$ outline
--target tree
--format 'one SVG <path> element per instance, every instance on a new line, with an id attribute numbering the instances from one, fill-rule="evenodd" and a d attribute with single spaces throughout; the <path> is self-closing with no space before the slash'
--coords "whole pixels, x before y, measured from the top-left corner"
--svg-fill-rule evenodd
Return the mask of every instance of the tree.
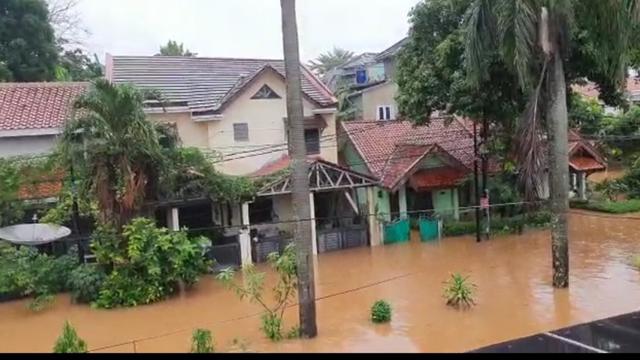
<path id="1" fill-rule="evenodd" d="M 48 12 L 46 3 L 42 0 L 2 0 L 0 4 L 0 51 L 0 81 L 16 81 L 20 82 L 43 81 L 49 81 L 54 79 L 58 53 L 55 40 L 54 31 L 48 20 Z"/>
<path id="2" fill-rule="evenodd" d="M 289 150 L 292 161 L 292 199 L 294 206 L 295 232 L 299 303 L 299 312 L 301 335 L 307 338 L 312 338 L 317 335 L 314 273 L 312 254 L 311 223 L 308 219 L 311 213 L 310 208 L 308 173 L 308 165 L 306 159 L 306 149 L 304 135 L 303 113 L 301 79 L 301 68 L 299 58 L 299 50 L 295 0 L 281 0 L 282 27 L 287 95 L 287 112 L 290 141 Z"/>
<path id="3" fill-rule="evenodd" d="M 568 126 L 566 62 L 572 48 L 572 38 L 577 28 L 591 46 L 588 57 L 606 78 L 612 79 L 607 83 L 621 86 L 626 74 L 626 63 L 634 22 L 638 14 L 638 2 L 634 0 L 590 0 L 586 1 L 568 0 L 558 1 L 536 0 L 517 1 L 505 0 L 475 0 L 469 9 L 465 25 L 465 63 L 469 79 L 479 91 L 483 80 L 490 80 L 486 56 L 496 48 L 500 49 L 499 55 L 517 76 L 522 91 L 528 94 L 528 104 L 522 116 L 519 134 L 520 139 L 518 156 L 521 167 L 521 179 L 529 196 L 535 191 L 540 182 L 543 171 L 543 134 L 546 130 L 548 137 L 552 222 L 553 285 L 559 288 L 567 287 L 569 274 L 567 213 L 569 208 L 568 195 L 569 178 L 568 169 Z"/>
<path id="4" fill-rule="evenodd" d="M 316 59 L 309 62 L 309 66 L 311 70 L 322 76 L 331 70 L 353 59 L 354 57 L 354 53 L 350 51 L 341 48 L 335 47 L 330 51 L 319 55 Z"/>
<path id="5" fill-rule="evenodd" d="M 47 0 L 49 12 L 48 18 L 55 32 L 56 40 L 59 46 L 68 45 L 70 44 L 77 45 L 82 42 L 82 37 L 88 34 L 88 30 L 83 27 L 80 15 L 77 9 L 80 0 Z"/>
<path id="6" fill-rule="evenodd" d="M 192 57 L 198 54 L 192 53 L 187 49 L 186 51 L 182 43 L 179 44 L 175 41 L 169 40 L 166 45 L 160 47 L 160 52 L 155 56 L 179 56 Z"/>
<path id="7" fill-rule="evenodd" d="M 57 340 L 54 347 L 54 353 L 87 353 L 87 346 L 86 342 L 77 335 L 76 331 L 68 321 L 66 321 L 63 328 L 63 333 Z"/>
<path id="8" fill-rule="evenodd" d="M 138 214 L 147 194 L 153 193 L 163 158 L 157 131 L 154 125 L 146 119 L 143 107 L 144 100 L 153 94 L 144 93 L 128 85 L 115 85 L 101 78 L 95 82 L 91 90 L 77 99 L 74 106 L 80 116 L 68 122 L 62 136 L 59 149 L 61 157 L 68 166 L 72 166 L 80 178 L 85 179 L 83 186 L 84 196 L 94 197 L 97 203 L 102 223 L 112 223 L 118 230 Z"/>
<path id="9" fill-rule="evenodd" d="M 92 60 L 83 50 L 77 48 L 73 50 L 68 50 L 63 53 L 60 58 L 60 62 L 56 69 L 56 79 L 60 81 L 85 81 L 97 79 L 103 76 L 103 67 L 95 53 Z"/>

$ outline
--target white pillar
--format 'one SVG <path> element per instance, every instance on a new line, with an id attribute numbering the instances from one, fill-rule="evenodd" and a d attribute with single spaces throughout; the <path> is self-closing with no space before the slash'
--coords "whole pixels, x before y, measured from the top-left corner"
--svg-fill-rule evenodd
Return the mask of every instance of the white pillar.
<path id="1" fill-rule="evenodd" d="M 400 219 L 404 219 L 408 218 L 407 203 L 406 190 L 406 186 L 404 183 L 401 188 L 399 189 L 399 193 L 398 200 L 399 198 L 399 203 Z"/>
<path id="2" fill-rule="evenodd" d="M 381 229 L 375 209 L 376 209 L 376 203 L 375 188 L 370 186 L 367 190 L 367 205 L 368 203 L 367 211 L 370 237 L 370 243 L 372 247 L 379 246 L 383 244 L 381 233 L 380 229 Z"/>
<path id="3" fill-rule="evenodd" d="M 179 231 L 180 229 L 179 216 L 179 209 L 177 208 L 169 208 L 167 212 L 167 228 L 170 230 L 175 231 Z"/>
<path id="4" fill-rule="evenodd" d="M 310 210 L 310 220 L 312 245 L 313 254 L 316 255 L 318 254 L 317 240 L 316 227 L 317 224 L 315 218 L 315 196 L 313 192 L 310 192 L 309 196 Z"/>
<path id="5" fill-rule="evenodd" d="M 581 172 L 580 174 L 579 172 L 578 188 L 579 196 L 581 200 L 587 200 L 587 187 L 586 172 Z"/>
<path id="6" fill-rule="evenodd" d="M 242 227 L 239 233 L 239 239 L 241 255 L 242 267 L 252 264 L 251 248 L 252 244 L 251 243 L 250 230 L 249 203 L 243 203 L 241 207 L 242 221 Z"/>
<path id="7" fill-rule="evenodd" d="M 458 222 L 460 218 L 459 201 L 459 192 L 458 188 L 454 188 L 452 191 L 453 208 L 454 218 Z"/>

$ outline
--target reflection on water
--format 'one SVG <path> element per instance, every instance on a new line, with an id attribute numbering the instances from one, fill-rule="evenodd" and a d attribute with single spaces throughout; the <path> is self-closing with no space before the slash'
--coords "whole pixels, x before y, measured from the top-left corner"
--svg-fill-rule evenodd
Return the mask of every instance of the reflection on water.
<path id="1" fill-rule="evenodd" d="M 426 352 L 465 351 L 508 340 L 637 310 L 640 303 L 640 274 L 628 264 L 629 255 L 640 252 L 640 245 L 635 236 L 640 230 L 640 221 L 571 215 L 571 288 L 555 292 L 551 287 L 550 237 L 547 231 L 525 233 L 521 236 L 502 237 L 478 244 L 470 237 L 445 239 L 440 244 L 423 244 L 417 241 L 407 244 L 370 249 L 364 248 L 322 255 L 317 262 L 317 283 L 319 337 L 312 340 L 287 341 L 276 344 L 265 341 L 259 332 L 259 307 L 238 300 L 232 292 L 225 290 L 211 278 L 206 278 L 196 290 L 162 303 L 134 309 L 99 311 L 86 306 L 71 305 L 68 296 L 59 296 L 53 307 L 41 313 L 30 312 L 23 301 L 0 304 L 0 351 L 28 351 L 49 352 L 65 321 L 70 320 L 92 349 L 116 352 L 188 352 L 191 332 L 198 327 L 212 329 L 218 351 L 239 351 L 233 342 L 244 344 L 242 350 L 266 352 Z M 445 306 L 442 296 L 443 283 L 453 271 L 471 275 L 472 281 L 478 285 L 477 306 L 469 311 L 456 311 Z M 378 299 L 386 299 L 393 305 L 394 317 L 389 325 L 374 325 L 369 322 L 369 307 Z M 286 327 L 296 324 L 297 308 L 287 310 Z"/>

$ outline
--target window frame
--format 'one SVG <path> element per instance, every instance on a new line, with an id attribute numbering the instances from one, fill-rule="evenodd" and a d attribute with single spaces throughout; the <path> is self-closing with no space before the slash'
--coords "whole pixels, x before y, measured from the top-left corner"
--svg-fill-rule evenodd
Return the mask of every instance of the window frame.
<path id="1" fill-rule="evenodd" d="M 310 128 L 308 129 L 304 129 L 305 145 L 305 147 L 307 155 L 319 155 L 321 152 L 321 129 L 317 128 Z M 310 147 L 309 146 L 310 142 L 307 139 L 307 133 L 313 131 L 317 134 L 317 152 L 315 148 L 313 150 L 315 151 L 310 151 Z M 314 145 L 316 144 L 315 140 L 312 144 Z"/>
<path id="2" fill-rule="evenodd" d="M 376 116 L 376 120 L 379 121 L 390 121 L 394 119 L 394 115 L 393 113 L 392 106 L 390 105 L 378 105 L 377 107 Z"/>
<path id="3" fill-rule="evenodd" d="M 234 123 L 233 126 L 233 137 L 235 142 L 248 142 L 250 141 L 249 128 L 249 124 L 246 122 L 242 123 Z M 244 126 L 244 129 L 246 129 L 246 137 L 244 136 L 242 137 L 238 136 L 242 134 L 240 132 L 237 128 L 242 126 Z"/>

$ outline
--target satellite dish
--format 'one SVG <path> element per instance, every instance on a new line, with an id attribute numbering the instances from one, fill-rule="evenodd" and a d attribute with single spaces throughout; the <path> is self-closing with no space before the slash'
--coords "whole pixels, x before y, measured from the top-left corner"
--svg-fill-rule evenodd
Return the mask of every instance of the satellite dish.
<path id="1" fill-rule="evenodd" d="M 48 224 L 43 224 L 35 223 L 33 224 L 21 224 L 0 228 L 0 239 L 10 242 L 16 245 L 35 246 L 46 244 L 54 242 L 70 235 L 72 231 L 68 228 L 63 226 Z"/>

